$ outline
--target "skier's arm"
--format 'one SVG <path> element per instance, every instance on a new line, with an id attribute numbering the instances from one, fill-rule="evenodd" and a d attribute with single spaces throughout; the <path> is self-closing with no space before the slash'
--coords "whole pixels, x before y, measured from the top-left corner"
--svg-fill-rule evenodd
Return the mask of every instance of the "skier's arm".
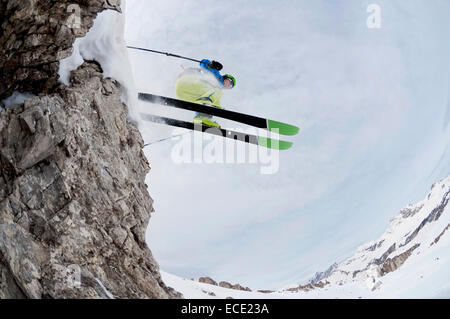
<path id="1" fill-rule="evenodd" d="M 200 66 L 206 69 L 210 69 L 209 66 L 209 65 L 211 62 L 211 61 L 207 59 L 203 59 L 200 63 Z"/>
<path id="2" fill-rule="evenodd" d="M 200 66 L 205 69 L 212 73 L 223 86 L 223 78 L 219 71 L 219 70 L 216 69 L 211 67 L 212 66 L 219 67 L 216 65 L 219 64 L 221 68 L 222 66 L 219 62 L 213 61 L 211 63 L 211 61 L 207 59 L 203 59 L 200 63 Z M 214 64 L 215 62 L 216 64 Z"/>
<path id="3" fill-rule="evenodd" d="M 200 61 L 200 66 L 205 69 L 212 73 L 216 78 L 219 83 L 223 85 L 223 78 L 219 71 L 215 70 L 210 68 L 207 61 L 210 61 L 205 59 L 204 61 L 203 59 L 201 63 Z"/>
<path id="4" fill-rule="evenodd" d="M 223 69 L 223 65 L 219 62 L 215 61 L 211 61 L 207 59 L 203 59 L 200 63 L 201 66 L 205 68 L 210 70 L 210 71 L 214 70 L 219 71 Z"/>

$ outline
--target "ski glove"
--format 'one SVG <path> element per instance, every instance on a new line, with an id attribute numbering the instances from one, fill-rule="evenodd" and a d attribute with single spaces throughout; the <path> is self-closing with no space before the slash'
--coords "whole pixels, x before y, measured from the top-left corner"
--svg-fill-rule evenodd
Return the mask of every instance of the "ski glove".
<path id="1" fill-rule="evenodd" d="M 211 61 L 213 62 L 210 62 L 208 66 L 212 69 L 219 71 L 223 69 L 223 65 L 219 62 L 215 61 Z"/>

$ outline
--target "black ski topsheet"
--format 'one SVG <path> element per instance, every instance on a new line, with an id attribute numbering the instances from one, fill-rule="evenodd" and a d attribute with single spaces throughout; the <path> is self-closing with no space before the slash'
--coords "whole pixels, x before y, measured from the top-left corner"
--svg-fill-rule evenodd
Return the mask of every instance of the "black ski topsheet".
<path id="1" fill-rule="evenodd" d="M 256 127 L 268 130 L 275 131 L 279 134 L 286 135 L 296 135 L 300 131 L 298 127 L 288 124 L 272 120 L 237 112 L 218 108 L 213 106 L 193 103 L 167 97 L 144 93 L 139 93 L 139 99 L 148 102 L 193 111 L 207 114 L 231 120 Z"/>
<path id="2" fill-rule="evenodd" d="M 285 141 L 268 138 L 250 134 L 235 131 L 221 128 L 212 127 L 200 124 L 196 124 L 180 120 L 169 118 L 148 114 L 141 113 L 141 118 L 144 120 L 167 125 L 183 128 L 194 131 L 198 131 L 240 141 L 247 143 L 256 145 L 268 148 L 280 150 L 286 150 L 290 148 L 293 143 Z"/>

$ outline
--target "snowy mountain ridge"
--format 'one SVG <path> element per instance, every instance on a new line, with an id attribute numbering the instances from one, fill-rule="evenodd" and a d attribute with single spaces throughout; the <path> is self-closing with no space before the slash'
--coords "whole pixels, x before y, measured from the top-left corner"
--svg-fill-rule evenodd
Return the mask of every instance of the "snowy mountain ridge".
<path id="1" fill-rule="evenodd" d="M 450 176 L 440 182 L 434 184 L 426 199 L 414 205 L 410 205 L 402 209 L 399 214 L 391 219 L 389 226 L 383 235 L 377 240 L 368 243 L 359 247 L 354 256 L 341 263 L 327 276 L 321 279 L 332 284 L 343 284 L 347 282 L 363 280 L 373 288 L 382 283 L 377 279 L 397 269 L 413 254 L 418 255 L 424 253 L 440 240 L 450 226 L 450 218 L 447 205 L 450 198 Z M 445 210 L 448 214 L 443 214 Z"/>
<path id="2" fill-rule="evenodd" d="M 184 279 L 173 275 L 162 272 L 163 280 L 170 286 L 183 293 L 186 298 L 352 298 L 412 298 L 419 297 L 424 298 L 441 297 L 448 298 L 450 294 L 450 278 L 449 273 L 450 257 L 448 253 L 450 246 L 450 208 L 448 204 L 450 199 L 450 176 L 431 186 L 431 190 L 425 199 L 413 205 L 409 205 L 400 210 L 399 214 L 392 218 L 386 231 L 376 240 L 367 243 L 359 247 L 354 255 L 340 263 L 335 263 L 323 272 L 318 272 L 306 285 L 289 285 L 270 293 L 237 291 Z"/>

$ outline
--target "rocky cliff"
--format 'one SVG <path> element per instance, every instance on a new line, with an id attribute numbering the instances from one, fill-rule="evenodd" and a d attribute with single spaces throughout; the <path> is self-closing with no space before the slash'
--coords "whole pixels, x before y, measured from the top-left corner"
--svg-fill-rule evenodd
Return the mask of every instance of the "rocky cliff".
<path id="1" fill-rule="evenodd" d="M 62 0 L 49 1 L 41 0 L 0 0 L 0 101 L 8 97 L 15 91 L 28 92 L 37 94 L 50 92 L 57 84 L 59 63 L 60 60 L 71 55 L 73 43 L 77 37 L 82 37 L 89 31 L 98 13 L 106 9 L 110 9 L 120 11 L 120 0 L 76 0 L 72 1 Z"/>
<path id="2" fill-rule="evenodd" d="M 121 100 L 120 84 L 112 79 L 104 78 L 101 65 L 89 60 L 72 73 L 69 86 L 58 83 L 59 60 L 70 55 L 75 38 L 86 34 L 98 12 L 105 9 L 120 9 L 120 1 L 81 0 L 77 1 L 0 0 L 1 31 L 0 36 L 0 100 L 7 97 L 14 91 L 34 93 L 35 97 L 29 98 L 23 103 L 0 110 L 0 298 L 170 298 L 181 296 L 161 281 L 158 266 L 145 242 L 145 233 L 153 207 L 144 181 L 150 167 L 142 151 L 143 141 L 137 128 L 127 121 L 128 108 Z M 68 28 L 66 23 L 72 13 L 68 6 L 73 3 L 77 4 L 81 14 L 80 27 L 75 30 Z"/>

